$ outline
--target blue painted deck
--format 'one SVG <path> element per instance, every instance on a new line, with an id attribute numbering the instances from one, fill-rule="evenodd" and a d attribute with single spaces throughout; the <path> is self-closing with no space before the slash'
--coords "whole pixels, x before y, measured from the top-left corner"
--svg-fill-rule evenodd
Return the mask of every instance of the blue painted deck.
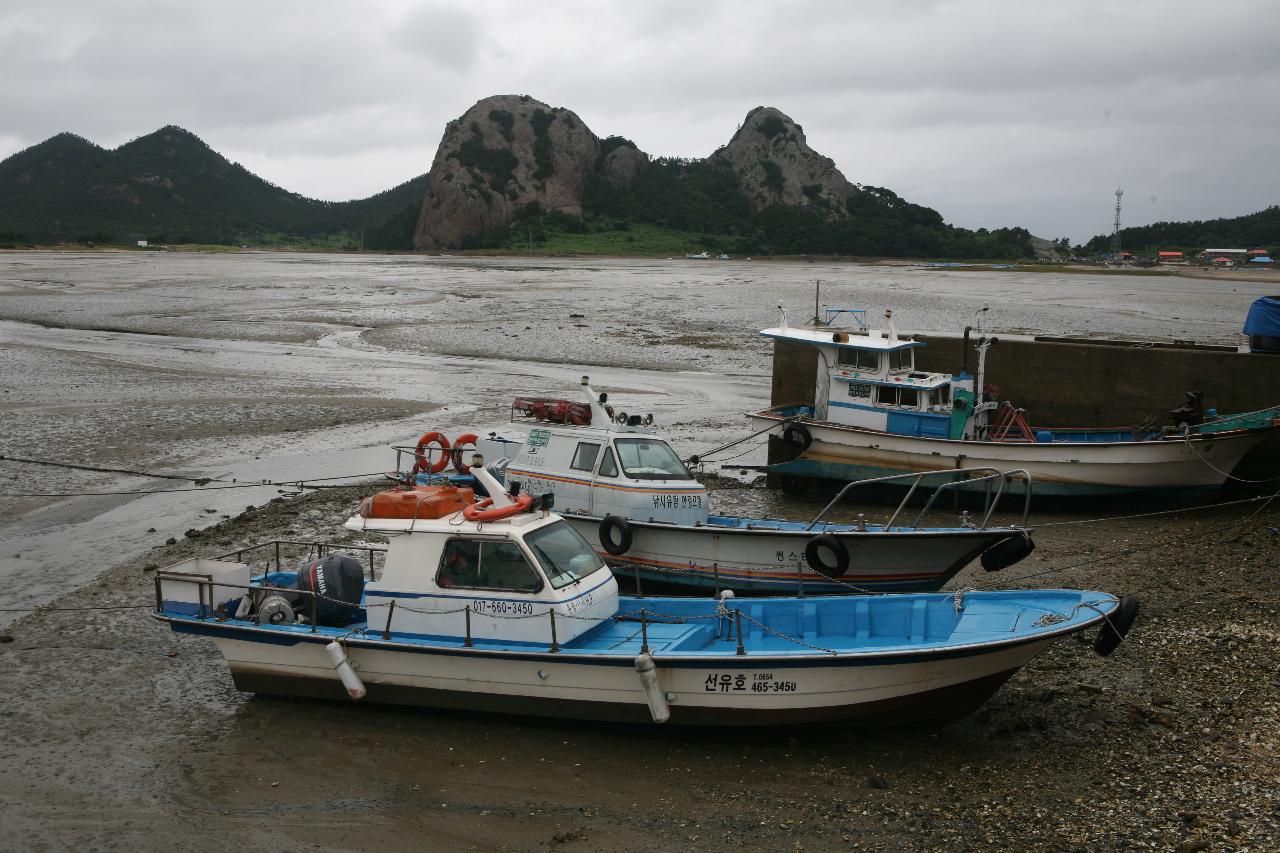
<path id="1" fill-rule="evenodd" d="M 726 601 L 729 616 L 717 615 L 717 601 L 705 598 L 620 598 L 619 618 L 602 622 L 578 638 L 561 644 L 556 659 L 563 660 L 577 655 L 604 656 L 628 665 L 642 649 L 640 610 L 646 610 L 649 651 L 669 663 L 682 658 L 724 657 L 746 662 L 755 657 L 831 657 L 809 646 L 884 663 L 886 657 L 904 656 L 914 660 L 946 657 L 1078 631 L 1096 622 L 1116 608 L 1115 598 L 1103 592 L 1068 590 L 968 592 L 958 613 L 953 594 L 939 593 L 844 597 L 835 599 L 764 598 Z M 174 631 L 207 635 L 237 635 L 241 639 L 289 646 L 302 642 L 328 642 L 336 638 L 382 642 L 381 632 L 365 632 L 364 622 L 341 628 L 320 626 L 313 632 L 309 625 L 262 625 L 246 620 L 201 619 L 166 608 L 157 615 L 171 618 Z M 402 651 L 552 653 L 548 644 L 475 639 L 473 649 L 464 649 L 462 638 L 404 634 L 392 631 L 389 641 Z M 740 610 L 746 656 L 738 656 L 733 611 Z"/>

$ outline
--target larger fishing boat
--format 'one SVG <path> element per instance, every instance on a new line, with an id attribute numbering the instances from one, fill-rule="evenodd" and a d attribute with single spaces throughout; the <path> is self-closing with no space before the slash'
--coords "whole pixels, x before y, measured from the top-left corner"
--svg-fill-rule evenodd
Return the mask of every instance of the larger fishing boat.
<path id="1" fill-rule="evenodd" d="M 1024 412 L 1007 401 L 998 401 L 984 382 L 985 356 L 998 339 L 984 336 L 977 338 L 977 375 L 916 371 L 915 352 L 926 344 L 898 333 L 886 311 L 886 329 L 868 328 L 861 310 L 830 309 L 826 326 L 799 328 L 783 323 L 760 334 L 817 351 L 815 398 L 750 413 L 752 424 L 785 438 L 794 450 L 794 458 L 771 466 L 769 471 L 791 478 L 860 479 L 916 471 L 981 467 L 1026 469 L 1035 482 L 1037 496 L 1084 498 L 1119 496 L 1184 501 L 1218 491 L 1242 457 L 1280 427 L 1280 407 L 1229 416 L 1205 410 L 1198 396 L 1190 394 L 1186 405 L 1172 413 L 1175 423 L 1167 427 L 1035 428 L 1028 423 Z M 838 315 L 853 315 L 855 324 L 839 329 L 830 323 Z"/>
<path id="2" fill-rule="evenodd" d="M 579 402 L 539 397 L 516 398 L 511 420 L 528 431 L 520 439 L 479 439 L 489 470 L 508 483 L 519 483 L 525 491 L 554 495 L 555 509 L 621 574 L 638 585 L 658 583 L 674 591 L 717 592 L 723 589 L 752 594 L 813 594 L 936 590 L 977 558 L 988 571 L 1000 570 L 1024 558 L 1033 549 L 1027 492 L 1017 502 L 1021 520 L 1011 526 L 992 522 L 1009 483 L 1025 479 L 1026 473 L 971 469 L 969 487 L 987 487 L 985 506 L 971 517 L 967 511 L 949 524 L 929 525 L 939 493 L 925 506 L 908 509 L 905 501 L 878 523 L 863 517 L 850 524 L 826 520 L 843 497 L 863 494 L 873 483 L 851 483 L 810 521 L 747 517 L 712 512 L 707 488 L 694 477 L 668 442 L 654 429 L 652 416 L 629 415 L 610 406 L 606 394 L 597 394 L 583 377 L 584 398 Z M 438 432 L 428 432 L 413 450 L 420 483 L 444 472 L 445 462 L 452 458 L 459 474 L 466 470 Z M 889 478 L 893 483 L 930 482 L 929 475 L 909 474 Z M 465 435 L 453 444 L 476 444 L 476 435 Z"/>
<path id="3" fill-rule="evenodd" d="M 1136 616 L 1137 602 L 1099 592 L 1064 590 L 916 594 L 825 598 L 643 598 L 620 596 L 615 579 L 590 545 L 540 498 L 506 492 L 492 475 L 478 466 L 474 475 L 491 496 L 475 503 L 470 489 L 450 485 L 406 486 L 367 498 L 346 528 L 387 537 L 386 551 L 366 544 L 367 566 L 354 556 L 331 553 L 286 570 L 277 549 L 255 577 L 245 549 L 217 560 L 191 560 L 156 573 L 156 617 L 179 633 L 210 638 L 226 658 L 236 688 L 249 692 L 628 722 L 740 725 L 793 724 L 834 721 L 893 724 L 951 719 L 973 710 L 1054 639 L 1099 627 L 1095 650 L 1107 655 L 1116 647 Z"/>

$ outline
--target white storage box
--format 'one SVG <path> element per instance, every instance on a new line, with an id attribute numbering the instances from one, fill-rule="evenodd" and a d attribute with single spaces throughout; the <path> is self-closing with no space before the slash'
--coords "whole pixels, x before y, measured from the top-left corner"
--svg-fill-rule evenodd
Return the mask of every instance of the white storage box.
<path id="1" fill-rule="evenodd" d="M 246 594 L 250 578 L 250 567 L 244 563 L 198 558 L 185 561 L 159 571 L 160 595 L 163 611 L 193 615 L 213 616 L 219 604 L 223 605 Z"/>

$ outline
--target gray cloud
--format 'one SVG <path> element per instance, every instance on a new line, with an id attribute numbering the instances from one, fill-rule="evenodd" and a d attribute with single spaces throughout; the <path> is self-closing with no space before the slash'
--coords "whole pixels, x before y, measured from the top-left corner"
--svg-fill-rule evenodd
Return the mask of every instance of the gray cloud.
<path id="1" fill-rule="evenodd" d="M 776 105 L 803 125 L 814 148 L 833 158 L 851 181 L 886 186 L 968 228 L 1024 224 L 1036 233 L 1080 240 L 1109 229 L 1114 186 L 1126 186 L 1126 223 L 1240 214 L 1277 203 L 1277 174 L 1268 145 L 1280 128 L 1272 103 L 1280 81 L 1280 57 L 1269 41 L 1280 20 L 1280 6 L 1261 0 L 1209 5 L 1191 0 L 1044 4 L 1000 0 L 961 2 L 549 2 L 191 2 L 179 3 L 9 0 L 0 17 L 0 158 L 66 129 L 110 147 L 173 122 L 189 128 L 218 150 L 279 185 L 320 198 L 347 198 L 371 194 L 427 170 L 446 123 L 486 94 L 518 92 L 576 110 L 597 133 L 626 135 L 652 154 L 704 156 L 727 140 L 750 107 Z"/>

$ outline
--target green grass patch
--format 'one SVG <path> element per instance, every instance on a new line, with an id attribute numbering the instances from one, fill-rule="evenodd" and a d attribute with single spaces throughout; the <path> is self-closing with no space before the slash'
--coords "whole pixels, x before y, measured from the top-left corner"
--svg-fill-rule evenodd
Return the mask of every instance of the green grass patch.
<path id="1" fill-rule="evenodd" d="M 644 223 L 632 224 L 627 230 L 616 230 L 608 226 L 593 222 L 593 229 L 578 233 L 557 229 L 521 229 L 513 225 L 509 238 L 500 246 L 470 250 L 477 254 L 557 255 L 561 254 L 682 257 L 687 254 L 707 251 L 714 255 L 721 246 L 729 246 L 735 238 L 727 235 L 712 235 L 675 229 Z M 530 230 L 534 236 L 530 242 Z"/>

